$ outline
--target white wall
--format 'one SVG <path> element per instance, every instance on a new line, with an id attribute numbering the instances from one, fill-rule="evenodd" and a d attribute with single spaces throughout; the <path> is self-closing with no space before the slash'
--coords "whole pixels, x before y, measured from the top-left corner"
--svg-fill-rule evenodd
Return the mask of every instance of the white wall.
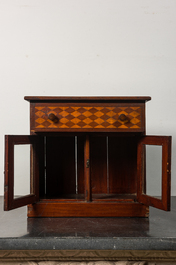
<path id="1" fill-rule="evenodd" d="M 176 179 L 175 152 L 176 146 L 174 141 L 176 134 L 176 84 L 176 0 L 170 0 L 35 0 L 0 0 L 0 89 L 1 93 L 0 102 L 1 115 L 0 140 L 0 194 L 3 194 L 4 143 L 4 134 L 29 134 L 29 103 L 23 100 L 24 95 L 80 95 L 102 95 L 106 96 L 131 95 L 139 95 L 151 96 L 152 100 L 147 105 L 147 134 L 173 135 L 172 178 L 172 195 L 176 195 Z"/>

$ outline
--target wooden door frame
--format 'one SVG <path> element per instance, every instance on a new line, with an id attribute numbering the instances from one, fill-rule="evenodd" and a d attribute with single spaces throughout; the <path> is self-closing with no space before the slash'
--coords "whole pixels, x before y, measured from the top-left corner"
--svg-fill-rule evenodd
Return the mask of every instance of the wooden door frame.
<path id="1" fill-rule="evenodd" d="M 4 210 L 6 211 L 10 210 L 36 202 L 39 200 L 39 143 L 38 138 L 37 136 L 29 135 L 5 135 L 5 170 L 4 193 Z M 30 194 L 18 198 L 14 198 L 14 146 L 17 145 L 24 145 L 26 144 L 30 144 L 32 148 L 31 147 L 31 152 L 30 157 L 31 155 L 30 164 Z"/>
<path id="2" fill-rule="evenodd" d="M 145 136 L 140 139 L 138 143 L 137 154 L 137 201 L 144 204 L 148 206 L 152 206 L 156 208 L 168 211 L 170 210 L 170 200 L 171 178 L 171 136 Z M 145 145 L 155 145 L 162 146 L 162 198 L 160 199 L 150 196 L 145 194 L 145 180 L 146 182 L 145 172 L 146 168 L 145 167 Z"/>

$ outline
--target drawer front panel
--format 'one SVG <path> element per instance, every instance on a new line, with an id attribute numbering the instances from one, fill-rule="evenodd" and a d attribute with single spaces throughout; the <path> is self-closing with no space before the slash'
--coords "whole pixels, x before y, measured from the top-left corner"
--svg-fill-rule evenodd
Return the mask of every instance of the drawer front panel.
<path id="1" fill-rule="evenodd" d="M 87 130 L 89 131 L 94 130 L 99 131 L 103 130 L 104 131 L 108 130 L 117 131 L 144 131 L 144 104 L 134 104 L 132 105 L 128 104 L 104 105 L 89 105 L 79 105 L 46 104 L 35 104 L 34 111 L 34 127 L 35 131 L 44 129 L 56 131 L 54 130 L 80 130 L 82 131 Z M 48 118 L 49 114 L 56 115 L 57 120 L 53 121 Z"/>

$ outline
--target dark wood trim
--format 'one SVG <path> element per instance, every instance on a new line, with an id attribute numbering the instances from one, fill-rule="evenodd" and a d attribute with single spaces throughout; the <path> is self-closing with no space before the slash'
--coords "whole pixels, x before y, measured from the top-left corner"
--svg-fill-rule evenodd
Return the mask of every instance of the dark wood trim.
<path id="1" fill-rule="evenodd" d="M 77 129 L 69 128 L 56 128 L 52 129 L 48 128 L 35 128 L 37 129 L 30 131 L 33 133 L 31 134 L 40 133 L 45 133 L 43 132 L 49 133 L 54 131 L 54 132 L 58 133 L 67 132 L 67 133 L 72 132 L 76 134 L 74 135 L 78 135 L 79 133 L 80 132 L 85 133 L 87 132 L 92 133 L 116 133 L 123 133 L 121 132 L 128 133 L 141 133 L 143 132 L 143 128 L 138 129 L 134 128 L 136 129 L 122 129 L 114 128 L 108 129 L 96 128 L 98 129 L 92 128 L 94 129 L 88 128 L 81 128 Z M 77 131 L 79 130 L 79 132 Z"/>
<path id="2" fill-rule="evenodd" d="M 12 179 L 10 179 L 9 175 L 9 171 L 12 172 L 13 172 L 14 165 L 12 164 L 14 163 L 12 159 L 12 163 L 9 164 L 11 158 L 9 154 L 10 146 L 11 146 L 10 141 L 7 134 L 6 136 L 5 134 L 5 154 L 4 171 L 4 209 L 5 211 L 9 210 L 10 206 L 10 202 L 12 201 L 12 195 L 9 191 L 10 187 L 8 186 L 10 185 L 9 181 L 11 181 L 12 182 L 11 184 L 13 187 L 13 176 L 11 177 Z M 14 151 L 12 147 L 11 149 L 11 154 L 12 158 L 14 155 Z"/>
<path id="3" fill-rule="evenodd" d="M 170 211 L 170 209 L 171 201 L 170 203 L 171 197 L 171 147 L 172 139 L 171 137 L 167 137 L 165 140 L 165 142 L 163 145 L 163 151 L 162 158 L 163 164 L 162 181 L 162 197 L 163 203 L 165 210 Z"/>
<path id="4" fill-rule="evenodd" d="M 42 102 L 40 101 L 47 102 L 76 102 L 74 101 L 81 102 L 103 102 L 123 102 L 121 101 L 128 102 L 145 102 L 151 100 L 151 97 L 147 96 L 137 96 L 127 97 L 123 96 L 115 97 L 77 97 L 64 97 L 66 96 L 61 97 L 49 96 L 51 97 L 39 96 L 25 96 L 24 99 L 30 102 Z"/>

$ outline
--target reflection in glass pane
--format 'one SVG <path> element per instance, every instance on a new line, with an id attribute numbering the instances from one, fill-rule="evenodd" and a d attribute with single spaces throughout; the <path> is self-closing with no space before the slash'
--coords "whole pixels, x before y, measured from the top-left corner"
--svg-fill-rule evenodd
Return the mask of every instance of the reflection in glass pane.
<path id="1" fill-rule="evenodd" d="M 26 195 L 30 194 L 30 144 L 26 144 L 28 145 L 15 145 L 14 148 L 14 198 L 17 198 Z"/>
<path id="2" fill-rule="evenodd" d="M 162 195 L 162 146 L 154 145 L 146 145 L 146 193 L 147 195 L 156 197 L 160 199 L 161 199 Z"/>

